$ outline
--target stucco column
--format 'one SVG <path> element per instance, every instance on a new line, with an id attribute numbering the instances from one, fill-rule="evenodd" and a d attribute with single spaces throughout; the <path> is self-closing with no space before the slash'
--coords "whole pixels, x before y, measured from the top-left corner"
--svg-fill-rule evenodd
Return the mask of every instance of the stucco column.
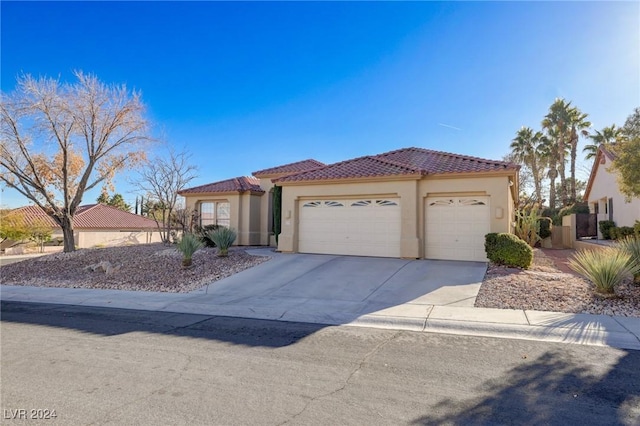
<path id="1" fill-rule="evenodd" d="M 400 256 L 403 258 L 414 259 L 423 257 L 421 251 L 421 240 L 418 236 L 421 228 L 419 225 L 419 211 L 420 211 L 418 203 L 422 200 L 418 194 L 418 181 L 403 182 L 399 192 L 401 209 L 401 235 Z"/>

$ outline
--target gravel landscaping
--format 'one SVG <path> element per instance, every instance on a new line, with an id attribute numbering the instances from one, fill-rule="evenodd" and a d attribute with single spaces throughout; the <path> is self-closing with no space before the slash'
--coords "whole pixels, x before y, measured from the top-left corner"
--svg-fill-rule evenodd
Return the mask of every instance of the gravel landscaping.
<path id="1" fill-rule="evenodd" d="M 603 296 L 595 292 L 595 287 L 587 280 L 575 274 L 563 272 L 550 257 L 546 256 L 540 249 L 534 249 L 534 265 L 528 270 L 509 268 L 490 264 L 476 301 L 475 307 L 510 309 L 521 309 L 575 313 L 584 313 L 640 317 L 640 287 L 633 284 L 630 277 L 617 288 L 614 296 Z"/>
<path id="2" fill-rule="evenodd" d="M 192 267 L 186 268 L 181 267 L 182 255 L 173 247 L 158 243 L 106 248 L 84 249 L 69 253 L 59 253 L 33 258 L 1 267 L 0 274 L 2 284 L 28 286 L 107 289 L 185 293 L 196 290 L 209 283 L 219 280 L 266 261 L 268 257 L 248 255 L 242 248 L 231 248 L 228 257 L 217 257 L 215 248 L 202 248 L 194 254 Z M 107 268 L 100 267 L 100 262 L 108 262 Z"/>
<path id="3" fill-rule="evenodd" d="M 72 253 L 59 253 L 37 257 L 4 266 L 0 269 L 1 284 L 46 287 L 87 288 L 186 293 L 267 261 L 268 257 L 248 255 L 243 248 L 233 247 L 226 258 L 217 257 L 215 248 L 200 249 L 193 257 L 193 265 L 186 269 L 181 266 L 181 254 L 173 247 L 160 244 L 141 245 L 77 250 Z M 589 281 L 572 273 L 562 272 L 567 270 L 537 248 L 534 252 L 534 265 L 528 270 L 509 268 L 490 264 L 476 301 L 475 307 L 600 314 L 640 317 L 640 286 L 635 286 L 630 278 L 617 288 L 615 297 L 599 295 Z"/>

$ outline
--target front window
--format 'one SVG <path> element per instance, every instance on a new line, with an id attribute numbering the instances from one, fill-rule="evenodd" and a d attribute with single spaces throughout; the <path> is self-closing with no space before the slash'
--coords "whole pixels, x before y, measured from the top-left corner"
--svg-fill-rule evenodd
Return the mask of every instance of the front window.
<path id="1" fill-rule="evenodd" d="M 227 202 L 202 202 L 200 205 L 200 226 L 214 225 L 230 227 L 230 204 Z"/>

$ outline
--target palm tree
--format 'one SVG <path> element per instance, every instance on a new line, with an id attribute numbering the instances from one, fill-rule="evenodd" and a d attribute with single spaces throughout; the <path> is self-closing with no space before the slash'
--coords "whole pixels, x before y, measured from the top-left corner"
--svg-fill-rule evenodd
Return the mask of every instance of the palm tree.
<path id="1" fill-rule="evenodd" d="M 540 146 L 540 151 L 541 157 L 547 166 L 547 176 L 550 180 L 549 191 L 549 208 L 554 209 L 557 207 L 556 186 L 555 182 L 558 176 L 558 158 L 559 160 L 558 146 L 555 142 L 558 137 L 554 128 L 547 129 L 547 132 L 548 137 L 544 137 L 544 138 Z"/>
<path id="2" fill-rule="evenodd" d="M 571 204 L 575 203 L 577 200 L 576 177 L 576 170 L 577 148 L 580 136 L 586 137 L 590 134 L 588 130 L 591 126 L 591 122 L 587 121 L 588 114 L 582 112 L 576 107 L 574 107 L 569 110 L 570 136 L 570 175 L 569 188 L 570 198 L 569 200 Z"/>
<path id="3" fill-rule="evenodd" d="M 587 144 L 582 151 L 587 153 L 585 159 L 588 160 L 595 158 L 598 149 L 600 145 L 609 145 L 619 140 L 622 136 L 622 129 L 617 127 L 614 123 L 608 127 L 604 127 L 601 131 L 595 130 L 594 134 L 587 136 L 595 143 L 591 144 Z"/>
<path id="4" fill-rule="evenodd" d="M 552 143 L 557 146 L 552 150 L 554 153 L 555 170 L 554 179 L 559 175 L 560 179 L 561 198 L 563 207 L 568 204 L 568 192 L 565 169 L 566 163 L 566 152 L 570 139 L 570 116 L 571 102 L 566 102 L 564 99 L 556 98 L 542 122 L 542 127 L 547 131 Z M 552 183 L 551 191 L 556 192 Z"/>
<path id="5" fill-rule="evenodd" d="M 532 173 L 534 182 L 535 194 L 537 202 L 542 202 L 541 183 L 542 179 L 541 166 L 541 153 L 540 151 L 541 145 L 544 141 L 544 136 L 542 132 L 534 132 L 531 128 L 523 126 L 517 133 L 510 146 L 515 159 L 529 167 Z"/>

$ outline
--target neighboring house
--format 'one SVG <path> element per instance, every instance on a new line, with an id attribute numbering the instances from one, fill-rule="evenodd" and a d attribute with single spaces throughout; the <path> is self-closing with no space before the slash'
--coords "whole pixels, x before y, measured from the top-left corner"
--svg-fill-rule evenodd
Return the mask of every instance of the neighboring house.
<path id="1" fill-rule="evenodd" d="M 596 213 L 598 222 L 605 220 L 611 220 L 615 222 L 616 226 L 633 226 L 636 220 L 640 220 L 640 197 L 628 197 L 621 193 L 617 181 L 617 176 L 616 172 L 610 169 L 612 163 L 614 159 L 614 154 L 607 150 L 604 146 L 600 146 L 596 154 L 595 160 L 590 174 L 585 193 L 584 198 L 588 203 L 591 213 Z M 603 238 L 600 231 L 598 228 L 598 237 Z"/>
<path id="2" fill-rule="evenodd" d="M 202 216 L 208 215 L 203 223 L 229 224 L 238 230 L 238 245 L 272 245 L 272 198 L 270 194 L 274 185 L 282 186 L 282 220 L 277 249 L 283 252 L 294 252 L 393 257 L 485 261 L 484 236 L 490 232 L 511 232 L 518 189 L 518 168 L 515 164 L 417 148 L 407 148 L 372 156 L 367 156 L 328 165 L 309 160 L 255 172 L 253 177 L 243 177 L 187 189 L 179 193 L 186 198 L 186 205 L 199 211 Z"/>
<path id="3" fill-rule="evenodd" d="M 102 245 L 119 245 L 149 243 L 161 241 L 156 222 L 148 218 L 124 211 L 108 205 L 100 204 L 79 206 L 74 217 L 74 237 L 76 248 L 87 248 Z M 62 238 L 62 230 L 57 223 L 38 206 L 31 205 L 13 210 L 22 215 L 27 223 L 37 222 L 46 224 L 53 229 L 52 238 Z"/>

